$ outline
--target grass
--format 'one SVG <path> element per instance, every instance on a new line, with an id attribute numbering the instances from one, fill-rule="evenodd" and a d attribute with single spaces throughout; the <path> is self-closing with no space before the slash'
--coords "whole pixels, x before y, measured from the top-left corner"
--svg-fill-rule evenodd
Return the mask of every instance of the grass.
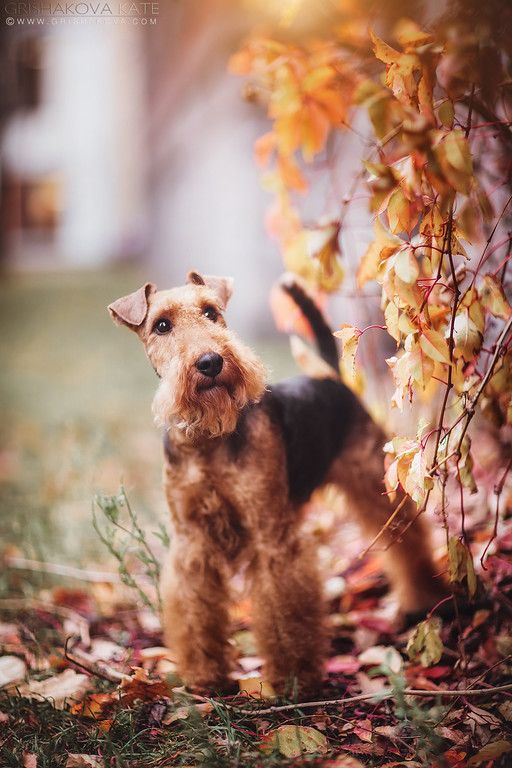
<path id="1" fill-rule="evenodd" d="M 2 359 L 6 373 L 0 381 L 0 406 L 3 416 L 0 432 L 0 541 L 17 546 L 28 557 L 77 565 L 98 564 L 97 538 L 91 524 L 91 500 L 97 492 L 114 494 L 123 483 L 144 524 L 154 525 L 168 518 L 161 489 L 161 437 L 152 422 L 150 407 L 156 379 L 135 336 L 113 325 L 105 309 L 109 302 L 143 282 L 144 277 L 132 269 L 120 271 L 49 273 L 6 276 L 0 287 L 0 321 L 2 325 Z M 286 340 L 276 338 L 257 347 L 278 376 L 294 371 Z"/>

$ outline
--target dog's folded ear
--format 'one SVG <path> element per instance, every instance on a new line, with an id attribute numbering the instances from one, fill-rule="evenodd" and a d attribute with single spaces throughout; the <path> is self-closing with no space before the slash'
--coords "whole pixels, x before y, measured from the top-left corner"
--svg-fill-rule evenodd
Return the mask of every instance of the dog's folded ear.
<path id="1" fill-rule="evenodd" d="M 148 302 L 149 296 L 157 290 L 156 286 L 152 283 L 146 283 L 134 292 L 118 299 L 108 306 L 108 310 L 114 322 L 120 325 L 126 325 L 136 331 L 143 323 L 146 317 L 148 309 Z"/>
<path id="2" fill-rule="evenodd" d="M 187 276 L 187 283 L 198 285 L 204 285 L 212 290 L 216 295 L 223 308 L 225 308 L 233 292 L 234 279 L 231 277 L 224 277 L 209 275 L 203 275 L 196 271 L 190 271 Z"/>

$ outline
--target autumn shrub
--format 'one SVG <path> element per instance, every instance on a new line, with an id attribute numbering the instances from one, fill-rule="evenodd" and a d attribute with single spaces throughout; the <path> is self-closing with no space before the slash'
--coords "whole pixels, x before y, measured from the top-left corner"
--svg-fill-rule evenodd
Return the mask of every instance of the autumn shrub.
<path id="1" fill-rule="evenodd" d="M 340 292 L 347 264 L 340 247 L 348 209 L 362 192 L 368 196 L 375 237 L 367 249 L 359 254 L 356 280 L 361 302 L 368 284 L 376 285 L 380 294 L 381 323 L 362 328 L 344 324 L 336 333 L 342 344 L 342 375 L 349 385 L 360 390 L 361 372 L 357 352 L 362 334 L 388 333 L 396 348 L 386 361 L 395 385 L 390 406 L 409 413 L 417 434 L 397 434 L 387 443 L 386 489 L 392 499 L 400 485 L 415 502 L 420 515 L 432 501 L 446 532 L 451 582 L 463 583 L 472 596 L 478 588 L 465 526 L 465 506 L 481 481 L 475 476 L 472 443 L 476 416 L 490 420 L 502 451 L 486 482 L 495 491 L 493 539 L 499 529 L 500 499 L 510 466 L 510 426 L 512 422 L 511 349 L 512 311 L 508 296 L 512 224 L 511 158 L 511 36 L 512 8 L 497 0 L 484 4 L 451 2 L 445 16 L 427 28 L 419 18 L 371 18 L 364 4 L 338 3 L 339 11 L 313 39 L 293 35 L 293 14 L 267 34 L 253 34 L 229 62 L 231 71 L 246 78 L 245 97 L 266 111 L 270 129 L 255 142 L 255 161 L 264 169 L 263 184 L 274 198 L 267 214 L 267 229 L 279 245 L 285 267 L 305 279 L 318 296 Z M 343 165 L 343 152 L 336 150 L 339 134 L 356 131 L 361 137 L 361 167 L 347 192 L 312 221 L 303 212 L 328 176 L 336 177 Z M 427 400 L 433 404 L 430 420 L 419 419 L 419 404 Z M 449 501 L 459 514 L 448 518 Z M 489 545 L 482 557 L 482 566 L 491 549 Z"/>

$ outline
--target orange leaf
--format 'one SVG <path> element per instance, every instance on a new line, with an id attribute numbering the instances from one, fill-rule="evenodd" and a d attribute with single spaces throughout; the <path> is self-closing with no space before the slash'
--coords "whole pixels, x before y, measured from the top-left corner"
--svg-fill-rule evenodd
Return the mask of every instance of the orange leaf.
<path id="1" fill-rule="evenodd" d="M 276 138 L 275 134 L 271 132 L 267 132 L 256 140 L 254 147 L 255 158 L 258 165 L 263 166 L 267 165 L 273 152 L 276 147 Z"/>
<path id="2" fill-rule="evenodd" d="M 374 33 L 373 30 L 370 30 L 370 37 L 372 41 L 375 55 L 378 59 L 387 64 L 392 64 L 397 62 L 401 58 L 401 53 L 387 44 Z"/>

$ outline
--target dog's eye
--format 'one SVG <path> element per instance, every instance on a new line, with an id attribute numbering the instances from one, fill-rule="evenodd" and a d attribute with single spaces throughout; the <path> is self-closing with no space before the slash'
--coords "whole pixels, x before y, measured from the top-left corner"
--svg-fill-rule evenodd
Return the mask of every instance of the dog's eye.
<path id="1" fill-rule="evenodd" d="M 211 306 L 206 306 L 203 311 L 203 315 L 205 316 L 213 322 L 216 322 L 218 318 L 218 313 L 215 308 Z"/>
<path id="2" fill-rule="evenodd" d="M 161 318 L 157 320 L 153 328 L 154 332 L 159 335 L 163 335 L 171 331 L 172 326 L 170 321 L 166 318 Z"/>

